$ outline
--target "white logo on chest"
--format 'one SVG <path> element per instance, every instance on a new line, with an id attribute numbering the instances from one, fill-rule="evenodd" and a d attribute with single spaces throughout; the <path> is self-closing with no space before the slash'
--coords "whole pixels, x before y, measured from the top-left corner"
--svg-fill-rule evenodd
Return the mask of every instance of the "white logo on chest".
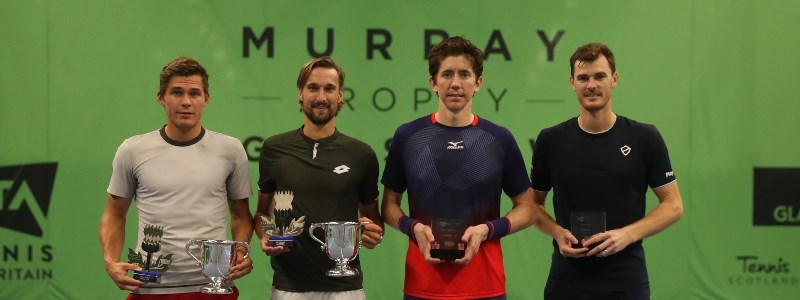
<path id="1" fill-rule="evenodd" d="M 333 169 L 333 172 L 338 174 L 342 174 L 348 172 L 350 169 L 351 168 L 345 165 L 341 165 Z"/>
<path id="2" fill-rule="evenodd" d="M 447 143 L 451 145 L 446 147 L 450 150 L 464 149 L 464 146 L 460 144 L 464 142 L 463 141 L 459 141 L 457 142 L 449 142 Z"/>
<path id="3" fill-rule="evenodd" d="M 626 156 L 631 152 L 631 148 L 628 146 L 626 145 L 622 147 L 621 146 L 620 150 L 623 155 Z"/>

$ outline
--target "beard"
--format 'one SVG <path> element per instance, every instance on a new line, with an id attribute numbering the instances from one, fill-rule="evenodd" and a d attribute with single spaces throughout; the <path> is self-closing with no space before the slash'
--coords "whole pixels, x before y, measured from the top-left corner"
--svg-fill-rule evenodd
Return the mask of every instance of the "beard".
<path id="1" fill-rule="evenodd" d="M 303 105 L 303 112 L 314 125 L 321 126 L 328 124 L 334 117 L 338 115 L 338 109 L 335 109 L 333 105 L 328 101 L 312 101 L 311 105 L 307 106 Z M 315 113 L 314 108 L 327 108 L 327 111 L 320 113 Z"/>

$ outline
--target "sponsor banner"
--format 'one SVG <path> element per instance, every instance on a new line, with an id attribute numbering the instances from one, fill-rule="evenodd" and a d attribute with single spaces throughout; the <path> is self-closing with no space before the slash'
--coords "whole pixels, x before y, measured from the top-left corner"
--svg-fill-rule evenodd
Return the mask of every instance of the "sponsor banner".
<path id="1" fill-rule="evenodd" d="M 800 187 L 800 168 L 755 168 L 753 172 L 753 225 L 760 226 L 800 226 L 800 192 L 797 187 Z"/>

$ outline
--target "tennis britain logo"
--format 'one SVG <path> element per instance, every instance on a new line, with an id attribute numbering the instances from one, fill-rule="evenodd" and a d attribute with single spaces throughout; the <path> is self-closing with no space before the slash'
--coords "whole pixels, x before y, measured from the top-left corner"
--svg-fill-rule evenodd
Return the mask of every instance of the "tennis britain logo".
<path id="1" fill-rule="evenodd" d="M 58 163 L 39 163 L 37 164 L 30 164 L 0 167 L 0 223 L 0 227 L 6 228 L 38 237 L 43 237 L 43 229 L 48 214 L 55 176 Z"/>

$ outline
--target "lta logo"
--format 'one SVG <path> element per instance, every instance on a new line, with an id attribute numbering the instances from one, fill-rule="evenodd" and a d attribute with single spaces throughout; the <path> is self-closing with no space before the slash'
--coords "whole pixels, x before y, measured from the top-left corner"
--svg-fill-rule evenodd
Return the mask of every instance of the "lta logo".
<path id="1" fill-rule="evenodd" d="M 0 167 L 0 226 L 39 237 L 43 236 L 42 224 L 45 224 L 48 213 L 57 166 L 57 163 L 40 163 Z"/>

